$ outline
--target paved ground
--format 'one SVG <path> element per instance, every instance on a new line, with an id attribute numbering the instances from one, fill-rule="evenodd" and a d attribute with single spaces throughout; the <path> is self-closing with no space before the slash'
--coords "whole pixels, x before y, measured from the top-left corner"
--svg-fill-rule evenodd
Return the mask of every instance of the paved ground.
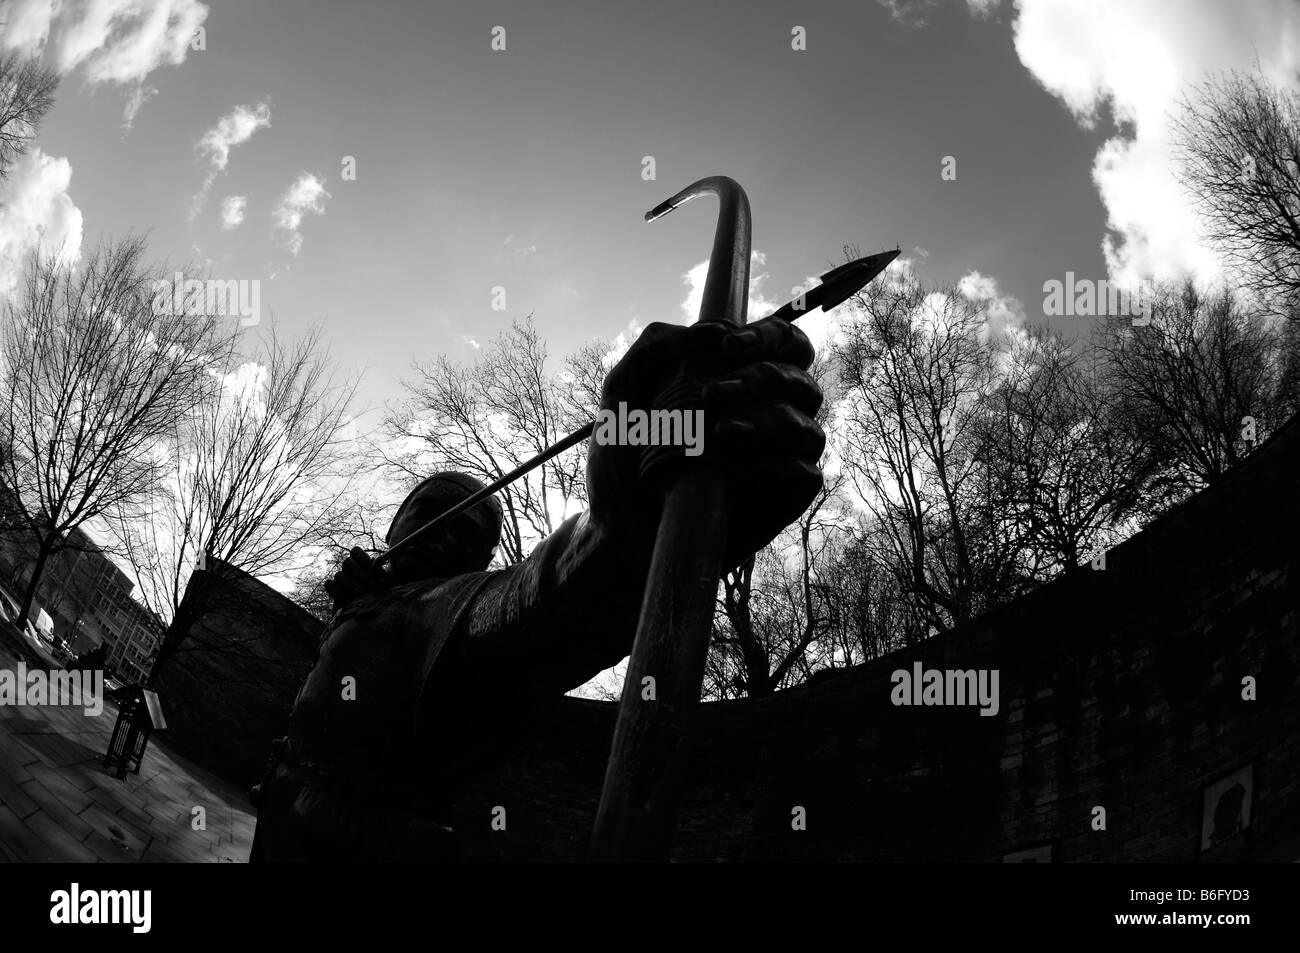
<path id="1" fill-rule="evenodd" d="M 81 707 L 0 706 L 0 861 L 163 862 L 245 862 L 252 842 L 256 814 L 243 793 L 168 750 L 157 735 L 151 739 L 138 776 L 130 773 L 121 782 L 101 766 L 118 710 L 108 702 L 97 719 L 85 715 Z M 7 636 L 0 636 L 0 669 L 15 670 L 19 655 Z M 192 830 L 193 810 L 198 805 L 206 810 L 206 830 Z"/>

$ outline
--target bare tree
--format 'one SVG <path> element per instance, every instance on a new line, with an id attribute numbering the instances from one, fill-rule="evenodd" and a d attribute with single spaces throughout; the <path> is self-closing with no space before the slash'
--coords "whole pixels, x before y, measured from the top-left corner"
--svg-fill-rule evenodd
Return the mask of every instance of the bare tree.
<path id="1" fill-rule="evenodd" d="M 833 611 L 826 598 L 832 590 L 826 578 L 833 571 L 836 539 L 842 515 L 836 505 L 844 481 L 841 474 L 829 479 L 799 520 L 748 561 L 722 576 L 703 693 L 709 698 L 762 697 L 804 681 L 819 665 L 819 643 Z"/>
<path id="2" fill-rule="evenodd" d="M 53 104 L 58 81 L 57 72 L 40 65 L 36 59 L 22 59 L 13 54 L 0 52 L 0 180 L 6 179 L 13 162 L 25 153 L 43 117 Z"/>
<path id="3" fill-rule="evenodd" d="M 327 623 L 332 619 L 335 609 L 334 603 L 325 586 L 341 568 L 343 562 L 353 547 L 360 547 L 374 553 L 380 553 L 387 549 L 385 530 L 397 508 L 397 500 L 380 504 L 363 496 L 353 500 L 350 506 L 340 513 L 337 530 L 321 540 L 323 551 L 315 564 L 297 576 L 293 600 L 321 621 Z"/>
<path id="4" fill-rule="evenodd" d="M 824 573 L 824 582 L 828 590 L 824 601 L 828 611 L 826 626 L 820 640 L 825 668 L 840 668 L 862 663 L 882 656 L 898 648 L 918 642 L 927 635 L 927 625 L 905 597 L 895 574 L 879 553 L 888 551 L 888 547 L 872 537 L 881 535 L 879 529 L 869 522 L 859 529 L 836 537 L 838 547 L 829 571 Z"/>
<path id="5" fill-rule="evenodd" d="M 1242 460 L 1253 444 L 1267 437 L 1294 412 L 1287 388 L 1287 334 L 1275 319 L 1245 309 L 1230 290 L 1202 293 L 1189 281 L 1157 288 L 1151 299 L 1150 325 L 1140 328 L 1118 323 L 1102 326 L 1099 347 L 1106 357 L 1107 384 L 1119 409 L 1115 423 L 1130 428 L 1129 439 L 1146 443 L 1154 459 L 1152 476 L 1145 487 L 1143 510 L 1155 514 L 1222 477 Z M 1253 426 L 1254 441 L 1249 440 L 1248 417 Z"/>
<path id="6" fill-rule="evenodd" d="M 703 691 L 709 698 L 763 697 L 805 681 L 813 671 L 835 663 L 834 652 L 821 642 L 837 612 L 834 580 L 847 526 L 851 521 L 843 495 L 847 480 L 843 470 L 827 474 L 821 490 L 798 520 L 747 561 L 724 575 L 720 583 Z M 829 364 L 819 357 L 809 371 L 825 390 L 830 386 Z M 816 418 L 823 428 L 830 426 L 831 401 L 825 401 Z M 831 460 L 828 451 L 820 461 L 824 471 Z"/>
<path id="7" fill-rule="evenodd" d="M 388 456 L 390 468 L 414 482 L 441 468 L 465 472 L 487 483 L 495 480 L 592 419 L 598 407 L 602 346 L 592 344 L 571 358 L 557 375 L 547 370 L 547 349 L 530 317 L 516 323 L 486 348 L 472 365 L 454 364 L 444 356 L 429 364 L 416 364 L 416 380 L 404 382 L 410 399 L 388 415 L 388 436 L 409 445 L 406 451 Z M 576 447 L 541 466 L 499 492 L 505 521 L 499 558 L 508 565 L 523 559 L 535 543 L 549 535 L 570 513 L 586 505 L 585 447 Z"/>
<path id="8" fill-rule="evenodd" d="M 1204 215 L 1208 235 L 1238 261 L 1257 287 L 1282 299 L 1300 300 L 1300 96 L 1294 91 L 1274 88 L 1259 71 L 1247 74 L 1232 72 L 1209 79 L 1184 101 L 1174 121 L 1181 180 L 1194 197 Z"/>
<path id="9" fill-rule="evenodd" d="M 1138 502 L 1152 463 L 1150 444 L 1127 426 L 1093 352 L 1081 352 L 1059 333 L 1030 326 L 1010 347 L 998 385 L 986 401 L 981 417 L 980 458 L 990 472 L 991 505 L 1014 521 L 1015 535 L 1023 542 L 1018 562 L 1030 582 L 1042 582 L 1061 571 L 1072 572 L 1082 568 L 1084 560 L 1111 541 Z"/>
<path id="10" fill-rule="evenodd" d="M 929 291 L 913 280 L 880 287 L 856 299 L 860 314 L 844 324 L 844 338 L 833 347 L 845 398 L 835 439 L 847 473 L 878 527 L 876 555 L 890 566 L 902 593 L 936 630 L 960 623 L 1018 593 L 1014 559 L 1019 541 L 1008 534 L 1008 522 L 988 504 L 987 472 L 976 464 L 979 409 L 993 381 L 993 345 L 988 339 L 985 307 L 954 290 Z"/>
<path id="11" fill-rule="evenodd" d="M 561 386 L 560 395 L 566 424 L 575 429 L 593 418 L 600 404 L 605 377 L 617 361 L 621 354 L 608 340 L 595 339 L 585 343 L 564 359 L 564 366 L 559 375 Z"/>
<path id="12" fill-rule="evenodd" d="M 1279 404 L 1284 411 L 1291 414 L 1300 412 L 1300 299 L 1289 306 L 1285 322 L 1280 329 L 1280 344 L 1281 348 L 1278 399 Z"/>
<path id="13" fill-rule="evenodd" d="M 348 433 L 356 380 L 342 380 L 322 345 L 318 327 L 292 342 L 270 332 L 252 356 L 239 355 L 232 347 L 223 358 L 220 388 L 209 399 L 179 418 L 166 450 L 166 486 L 143 506 L 117 509 L 112 523 L 116 537 L 135 565 L 143 598 L 169 624 L 157 663 L 186 650 L 186 637 L 208 608 L 205 596 L 222 580 L 215 578 L 228 569 L 257 577 L 306 570 L 354 512 L 350 478 L 359 470 Z M 237 638 L 229 646 L 205 642 L 202 650 L 238 650 Z"/>
<path id="14" fill-rule="evenodd" d="M 0 383 L 4 404 L 0 412 L 0 483 L 18 502 L 17 512 L 37 551 L 21 609 L 26 617 L 48 558 L 67 545 L 69 532 L 110 513 L 138 506 L 158 489 L 163 475 L 158 450 L 180 418 L 211 395 L 213 369 L 226 345 L 224 322 L 210 315 L 163 312 L 153 307 L 155 272 L 144 265 L 145 244 L 141 238 L 133 237 L 98 248 L 73 271 L 33 252 L 17 295 L 6 304 L 4 329 L 0 333 Z"/>

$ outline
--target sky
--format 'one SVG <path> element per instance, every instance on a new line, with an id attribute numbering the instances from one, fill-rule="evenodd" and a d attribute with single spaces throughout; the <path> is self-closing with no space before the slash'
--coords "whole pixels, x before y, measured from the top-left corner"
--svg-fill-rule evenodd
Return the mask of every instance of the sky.
<path id="1" fill-rule="evenodd" d="M 1075 277 L 1132 282 L 1190 274 L 1207 283 L 1225 275 L 1174 175 L 1168 120 L 1180 99 L 1216 70 L 1260 68 L 1272 83 L 1300 89 L 1300 3 L 1290 0 L 944 0 L 680 2 L 409 2 L 402 0 L 0 0 L 0 47 L 40 58 L 62 74 L 56 100 L 33 147 L 0 185 L 0 300 L 17 285 L 19 264 L 34 245 L 74 263 L 100 242 L 144 231 L 154 260 L 197 267 L 218 279 L 257 282 L 260 331 L 292 337 L 319 323 L 342 369 L 360 375 L 358 431 L 378 427 L 416 361 L 469 361 L 499 333 L 529 314 L 557 360 L 592 338 L 628 340 L 649 322 L 696 319 L 717 209 L 704 199 L 648 226 L 642 214 L 699 177 L 728 174 L 746 189 L 754 215 L 750 318 L 765 315 L 856 246 L 862 254 L 900 247 L 899 270 L 986 302 L 993 323 L 1047 322 L 1069 332 L 1078 318 L 1044 318 L 1045 283 Z M 835 319 L 809 315 L 800 324 L 822 345 Z"/>
<path id="2" fill-rule="evenodd" d="M 647 226 L 642 213 L 698 177 L 726 173 L 743 184 L 754 212 L 755 303 L 777 305 L 856 245 L 864 254 L 898 246 L 924 281 L 964 284 L 1019 319 L 1041 320 L 1044 282 L 1066 276 L 1214 275 L 1216 267 L 1170 169 L 1166 117 L 1180 95 L 1212 70 L 1259 64 L 1276 82 L 1300 84 L 1300 5 L 1291 0 L 891 0 L 879 3 L 442 3 L 293 0 L 3 0 L 0 45 L 46 58 L 64 77 L 34 148 L 0 190 L 0 294 L 31 243 L 59 244 L 71 260 L 98 241 L 146 230 L 155 259 L 207 267 L 215 278 L 260 280 L 261 322 L 291 335 L 324 321 L 334 357 L 363 376 L 360 405 L 376 423 L 415 359 L 466 359 L 514 320 L 531 313 L 555 355 L 659 320 L 685 322 L 704 272 L 716 211 L 705 199 Z M 493 50 L 493 28 L 504 27 L 504 50 Z M 955 179 L 940 176 L 946 156 L 955 161 Z M 654 157 L 654 180 L 643 177 L 645 156 Z M 505 289 L 505 308 L 493 309 L 495 288 Z"/>

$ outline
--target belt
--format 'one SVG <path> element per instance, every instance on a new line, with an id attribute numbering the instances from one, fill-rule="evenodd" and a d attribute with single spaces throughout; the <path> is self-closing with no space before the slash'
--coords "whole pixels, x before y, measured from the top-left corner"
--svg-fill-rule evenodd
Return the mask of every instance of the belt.
<path id="1" fill-rule="evenodd" d="M 286 737 L 277 741 L 262 795 L 270 814 L 296 831 L 298 838 L 312 845 L 310 853 L 324 855 L 323 859 L 420 860 L 447 859 L 455 854 L 455 834 L 449 823 L 450 805 L 428 803 L 419 791 L 410 786 L 377 784 L 370 778 L 358 779 L 355 772 L 341 771 L 333 761 L 294 738 Z"/>

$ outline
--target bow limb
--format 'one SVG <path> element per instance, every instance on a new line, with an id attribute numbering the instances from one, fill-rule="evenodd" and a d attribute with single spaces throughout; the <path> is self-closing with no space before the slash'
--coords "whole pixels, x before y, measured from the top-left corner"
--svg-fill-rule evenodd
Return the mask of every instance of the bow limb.
<path id="1" fill-rule="evenodd" d="M 726 485 L 718 466 L 703 459 L 682 472 L 665 496 L 631 658 L 629 662 L 589 854 L 593 860 L 668 860 L 685 762 L 689 718 L 699 699 L 727 530 Z M 742 188 L 731 178 L 720 176 L 700 180 L 645 215 L 649 222 L 701 194 L 717 194 L 720 208 L 699 319 L 743 325 L 746 319 L 751 238 L 749 202 Z"/>

